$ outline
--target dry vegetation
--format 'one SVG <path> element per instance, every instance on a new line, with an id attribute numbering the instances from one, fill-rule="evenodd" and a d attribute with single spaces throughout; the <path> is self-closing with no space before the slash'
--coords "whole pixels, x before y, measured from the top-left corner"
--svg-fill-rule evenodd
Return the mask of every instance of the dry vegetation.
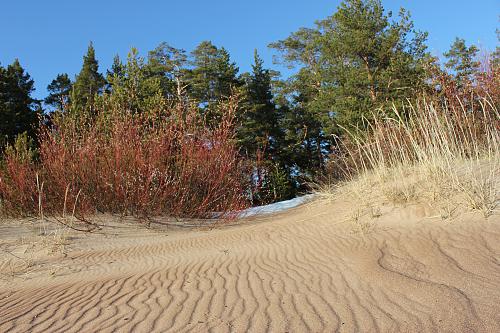
<path id="1" fill-rule="evenodd" d="M 245 207 L 244 187 L 244 167 L 234 143 L 234 125 L 236 101 L 231 100 L 220 108 L 221 120 L 214 126 L 208 126 L 193 107 L 164 108 L 151 113 L 135 114 L 120 111 L 112 105 L 102 105 L 95 118 L 84 122 L 69 115 L 57 117 L 41 131 L 38 153 L 31 151 L 22 136 L 15 145 L 7 149 L 3 166 L 0 170 L 0 207 L 3 214 L 10 216 L 74 216 L 82 218 L 87 215 L 103 212 L 146 217 L 161 215 L 184 217 L 205 217 L 214 212 L 229 212 Z"/>
<path id="2" fill-rule="evenodd" d="M 382 214 L 387 204 L 396 205 L 419 204 L 444 219 L 451 218 L 460 212 L 469 211 L 479 211 L 486 217 L 498 212 L 500 181 L 500 117 L 495 103 L 489 98 L 480 98 L 474 103 L 460 103 L 456 106 L 422 100 L 415 105 L 409 104 L 402 110 L 393 109 L 389 112 L 378 114 L 370 126 L 370 133 L 364 137 L 351 133 L 351 140 L 344 144 L 345 155 L 335 161 L 335 166 L 341 169 L 348 182 L 342 187 L 326 185 L 319 190 L 325 195 L 350 193 L 359 204 L 360 209 L 352 218 L 359 225 L 360 216 L 369 216 L 372 220 Z"/>

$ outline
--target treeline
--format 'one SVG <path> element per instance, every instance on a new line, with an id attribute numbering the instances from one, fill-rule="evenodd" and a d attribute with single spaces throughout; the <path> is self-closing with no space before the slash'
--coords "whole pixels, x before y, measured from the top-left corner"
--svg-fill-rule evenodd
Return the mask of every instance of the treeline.
<path id="1" fill-rule="evenodd" d="M 443 64 L 429 53 L 426 45 L 427 33 L 416 30 L 408 12 L 403 9 L 396 15 L 385 11 L 380 0 L 345 0 L 333 15 L 316 22 L 313 28 L 301 28 L 286 38 L 269 45 L 277 52 L 277 62 L 296 70 L 289 78 L 281 78 L 279 73 L 267 67 L 255 50 L 252 71 L 242 74 L 226 49 L 205 40 L 190 52 L 163 43 L 143 57 L 133 48 L 126 59 L 114 58 L 112 67 L 105 72 L 100 71 L 94 48 L 91 42 L 79 73 L 74 79 L 62 72 L 47 87 L 49 94 L 43 101 L 32 99 L 33 81 L 17 61 L 6 67 L 0 67 L 0 143 L 2 147 L 12 143 L 19 134 L 24 133 L 36 144 L 40 126 L 50 128 L 57 117 L 69 117 L 81 124 L 90 124 L 97 119 L 104 121 L 99 113 L 111 108 L 132 115 L 156 114 L 166 108 L 180 110 L 195 109 L 207 128 L 216 128 L 224 118 L 224 103 L 236 96 L 239 101 L 236 114 L 236 144 L 240 155 L 252 164 L 247 176 L 249 187 L 247 195 L 252 204 L 261 204 L 290 198 L 307 189 L 308 183 L 322 175 L 339 148 L 338 141 L 348 132 L 364 132 L 378 109 L 390 110 L 394 106 L 399 108 L 409 100 L 425 96 L 441 102 L 456 103 L 456 96 L 461 96 L 460 102 L 474 103 L 474 93 L 481 88 L 483 95 L 489 95 L 496 104 L 499 100 L 498 76 L 500 48 L 480 61 L 478 48 L 457 37 L 447 53 Z"/>

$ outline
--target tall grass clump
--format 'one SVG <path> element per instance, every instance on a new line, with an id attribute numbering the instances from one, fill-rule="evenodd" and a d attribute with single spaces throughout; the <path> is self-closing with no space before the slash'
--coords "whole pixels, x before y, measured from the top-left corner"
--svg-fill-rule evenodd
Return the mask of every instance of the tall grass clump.
<path id="1" fill-rule="evenodd" d="M 350 186 L 360 199 L 380 199 L 393 203 L 423 202 L 429 203 L 439 209 L 443 217 L 447 217 L 460 206 L 482 211 L 485 216 L 489 216 L 496 211 L 499 199 L 500 177 L 500 118 L 496 104 L 489 98 L 476 98 L 473 106 L 450 107 L 447 103 L 423 100 L 413 104 L 408 102 L 404 108 L 399 110 L 395 108 L 386 112 L 380 111 L 370 123 L 368 133 L 362 134 L 350 132 L 349 139 L 342 143 L 344 154 L 335 160 L 335 167 L 342 172 L 344 178 L 355 182 Z"/>
<path id="2" fill-rule="evenodd" d="M 389 203 L 396 204 L 423 203 L 437 210 L 442 218 L 452 217 L 465 209 L 479 211 L 488 216 L 498 211 L 500 183 L 500 117 L 498 109 L 500 104 L 500 67 L 487 60 L 482 69 L 467 81 L 459 82 L 445 72 L 438 75 L 431 85 L 437 88 L 424 93 L 422 97 L 409 99 L 398 108 L 394 106 L 390 109 L 380 109 L 373 113 L 371 119 L 365 119 L 365 129 L 350 130 L 344 129 L 347 134 L 338 142 L 338 151 L 330 158 L 328 175 L 333 181 L 325 182 L 320 191 L 329 195 L 333 192 L 338 193 L 338 180 L 346 180 L 346 186 L 342 187 L 367 206 L 367 211 L 380 211 L 380 206 Z"/>
<path id="3" fill-rule="evenodd" d="M 7 149 L 0 170 L 0 207 L 3 214 L 11 216 L 50 215 L 71 215 L 82 216 L 99 212 L 123 214 L 144 217 L 164 215 L 175 217 L 209 217 L 214 212 L 229 212 L 240 209 L 246 205 L 244 167 L 235 144 L 234 136 L 236 101 L 232 99 L 220 107 L 221 118 L 216 125 L 209 126 L 195 107 L 163 107 L 156 111 L 137 113 L 125 112 L 105 100 L 95 110 L 92 117 L 76 116 L 70 113 L 56 115 L 49 124 L 43 127 L 39 136 L 39 145 L 37 156 L 29 155 L 25 141 Z"/>

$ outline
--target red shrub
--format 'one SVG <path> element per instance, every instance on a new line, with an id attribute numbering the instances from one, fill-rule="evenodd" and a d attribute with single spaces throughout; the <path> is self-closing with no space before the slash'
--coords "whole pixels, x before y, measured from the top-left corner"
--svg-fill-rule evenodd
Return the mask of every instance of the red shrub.
<path id="1" fill-rule="evenodd" d="M 83 122 L 72 116 L 57 117 L 50 128 L 45 128 L 40 135 L 39 161 L 26 163 L 14 157 L 6 159 L 6 166 L 1 170 L 0 195 L 4 211 L 11 215 L 34 214 L 38 212 L 38 194 L 36 183 L 37 176 L 44 185 L 41 198 L 43 210 L 46 214 L 65 214 L 74 212 L 79 215 L 103 212 L 148 216 L 167 215 L 181 217 L 208 217 L 214 212 L 228 212 L 240 209 L 246 206 L 244 176 L 244 168 L 234 142 L 234 113 L 236 106 L 231 102 L 222 108 L 222 119 L 215 128 L 209 128 L 199 116 L 195 108 L 171 109 L 154 114 L 133 114 L 110 110 L 102 110 L 92 122 Z"/>

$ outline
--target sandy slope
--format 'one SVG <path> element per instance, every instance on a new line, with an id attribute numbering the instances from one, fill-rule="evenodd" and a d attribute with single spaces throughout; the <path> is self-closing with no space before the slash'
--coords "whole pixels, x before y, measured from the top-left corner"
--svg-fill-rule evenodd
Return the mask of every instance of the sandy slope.
<path id="1" fill-rule="evenodd" d="M 487 220 L 469 214 L 453 221 L 444 221 L 426 215 L 424 210 L 410 207 L 385 213 L 371 224 L 357 228 L 349 218 L 353 208 L 340 203 L 317 201 L 278 215 L 251 220 L 243 224 L 210 229 L 180 230 L 148 230 L 129 224 L 110 223 L 100 234 L 74 236 L 65 254 L 39 255 L 28 273 L 4 277 L 0 284 L 0 332 L 129 332 L 405 332 L 500 332 L 500 221 L 496 215 Z M 2 247 L 12 249 L 15 234 L 3 236 Z M 5 251 L 0 256 L 7 261 Z"/>

